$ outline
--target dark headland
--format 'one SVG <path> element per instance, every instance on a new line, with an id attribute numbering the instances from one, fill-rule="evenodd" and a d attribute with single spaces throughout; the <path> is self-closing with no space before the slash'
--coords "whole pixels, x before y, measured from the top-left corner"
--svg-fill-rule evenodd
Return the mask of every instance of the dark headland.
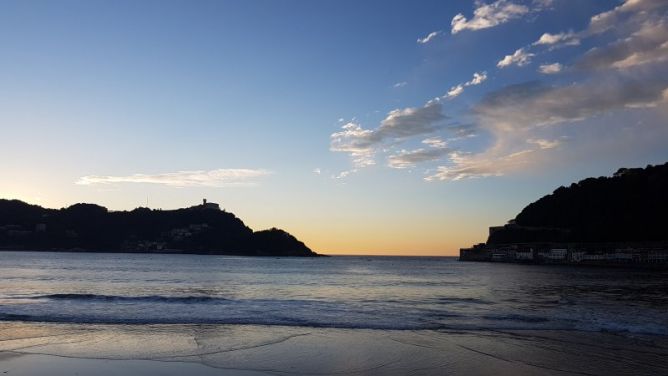
<path id="1" fill-rule="evenodd" d="M 50 209 L 16 200 L 0 199 L 0 249 L 13 250 L 155 253 L 180 253 L 257 256 L 319 256 L 302 242 L 283 230 L 274 228 L 255 232 L 233 214 L 219 208 L 218 204 L 207 202 L 187 208 L 172 210 L 155 210 L 140 207 L 130 211 L 111 211 L 99 205 L 79 203 L 62 209 Z"/>
<path id="2" fill-rule="evenodd" d="M 650 165 L 645 168 L 621 168 L 611 177 L 588 178 L 567 187 L 563 186 L 527 206 L 513 219 L 503 226 L 490 227 L 487 242 L 460 251 L 460 261 L 485 261 L 562 264 L 587 264 L 591 265 L 668 267 L 668 163 L 655 166 Z"/>

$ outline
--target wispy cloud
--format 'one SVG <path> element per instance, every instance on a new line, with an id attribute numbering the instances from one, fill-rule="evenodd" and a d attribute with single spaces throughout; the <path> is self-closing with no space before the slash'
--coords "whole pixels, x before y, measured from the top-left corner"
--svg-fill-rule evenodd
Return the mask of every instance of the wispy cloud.
<path id="1" fill-rule="evenodd" d="M 407 82 L 405 81 L 400 81 L 402 82 L 398 82 L 393 85 L 394 88 L 398 88 L 403 87 L 407 85 Z"/>
<path id="2" fill-rule="evenodd" d="M 607 46 L 595 48 L 591 50 L 578 62 L 577 66 L 581 68 L 594 69 L 612 68 L 619 69 L 626 69 L 645 64 L 664 62 L 668 61 L 668 16 L 661 19 L 649 20 L 644 22 L 628 36 L 621 38 Z"/>
<path id="3" fill-rule="evenodd" d="M 468 154 L 452 153 L 451 158 L 452 165 L 448 166 L 438 166 L 435 173 L 424 177 L 425 181 L 454 181 L 472 178 L 480 178 L 494 176 L 499 176 L 506 172 L 522 168 L 526 163 L 526 156 L 534 152 L 530 148 L 506 155 L 497 156 L 494 158 L 477 158 Z"/>
<path id="4" fill-rule="evenodd" d="M 553 63 L 551 64 L 546 64 L 540 65 L 539 70 L 540 73 L 545 74 L 555 74 L 561 72 L 563 68 L 562 64 L 558 63 Z"/>
<path id="5" fill-rule="evenodd" d="M 360 124 L 351 121 L 343 125 L 340 131 L 330 135 L 330 151 L 348 153 L 351 157 L 355 166 L 360 168 L 375 164 L 374 156 L 375 152 L 375 145 L 380 141 L 372 130 L 363 129 Z"/>
<path id="6" fill-rule="evenodd" d="M 589 35 L 594 34 L 601 33 L 610 29 L 620 26 L 620 22 L 626 22 L 625 17 L 630 14 L 639 15 L 644 18 L 649 12 L 665 9 L 668 4 L 663 0 L 626 0 L 624 3 L 610 10 L 596 15 L 591 18 L 589 26 L 585 33 Z"/>
<path id="7" fill-rule="evenodd" d="M 447 130 L 452 133 L 453 137 L 450 137 L 451 140 L 461 139 L 473 137 L 477 135 L 477 130 L 478 126 L 474 124 L 470 123 L 464 124 L 457 124 L 447 127 Z"/>
<path id="8" fill-rule="evenodd" d="M 487 71 L 481 72 L 475 72 L 471 80 L 464 83 L 461 83 L 451 87 L 446 94 L 436 99 L 437 100 L 444 100 L 453 99 L 457 97 L 463 93 L 465 87 L 479 85 L 483 83 L 487 78 Z"/>
<path id="9" fill-rule="evenodd" d="M 413 150 L 402 150 L 396 154 L 392 155 L 388 157 L 388 166 L 392 168 L 402 169 L 412 167 L 419 163 L 438 160 L 453 151 L 447 147 L 447 143 L 438 137 L 434 137 L 423 140 L 422 143 L 428 146 L 428 148 L 421 148 Z"/>
<path id="10" fill-rule="evenodd" d="M 436 148 L 444 148 L 447 146 L 447 142 L 443 140 L 439 137 L 432 137 L 423 140 L 422 143 L 431 147 Z"/>
<path id="11" fill-rule="evenodd" d="M 113 184 L 130 183 L 159 184 L 174 187 L 214 187 L 237 186 L 247 186 L 256 184 L 254 180 L 271 174 L 269 171 L 260 169 L 218 169 L 207 171 L 203 170 L 187 171 L 153 174 L 136 174 L 124 176 L 92 175 L 83 176 L 74 184 L 83 185 Z"/>
<path id="12" fill-rule="evenodd" d="M 355 167 L 360 168 L 375 165 L 375 155 L 383 142 L 403 140 L 413 137 L 432 133 L 441 128 L 439 124 L 445 117 L 442 113 L 442 105 L 437 101 L 431 101 L 421 107 L 413 107 L 391 110 L 376 129 L 365 129 L 359 124 L 355 122 L 349 122 L 342 126 L 341 130 L 330 135 L 330 151 L 349 153 Z"/>
<path id="13" fill-rule="evenodd" d="M 579 45 L 580 41 L 579 37 L 573 32 L 562 32 L 557 34 L 543 33 L 537 41 L 533 43 L 534 46 L 543 45 Z"/>
<path id="14" fill-rule="evenodd" d="M 475 109 L 481 125 L 494 139 L 494 143 L 484 151 L 476 153 L 451 154 L 449 163 L 439 166 L 436 173 L 426 177 L 428 181 L 456 180 L 475 177 L 495 176 L 525 169 L 543 163 L 549 163 L 550 159 L 543 156 L 545 152 L 557 149 L 561 144 L 560 139 L 539 137 L 541 133 L 548 131 L 558 133 L 561 125 L 585 120 L 606 113 L 632 108 L 654 106 L 665 101 L 665 94 L 668 87 L 668 67 L 657 67 L 658 71 L 636 72 L 610 76 L 596 76 L 585 82 L 563 86 L 547 86 L 537 82 L 510 86 L 488 95 Z M 607 132 L 616 132 L 611 127 Z"/>
<path id="15" fill-rule="evenodd" d="M 522 5 L 506 0 L 498 0 L 490 4 L 480 3 L 475 7 L 472 19 L 467 19 L 467 17 L 460 13 L 453 17 L 451 24 L 451 33 L 455 34 L 464 30 L 477 30 L 489 28 L 505 23 L 529 13 L 530 9 L 526 6 Z"/>
<path id="16" fill-rule="evenodd" d="M 442 31 L 435 31 L 428 34 L 428 35 L 422 38 L 418 38 L 417 41 L 418 44 L 424 44 L 428 43 L 438 36 L 441 32 Z"/>

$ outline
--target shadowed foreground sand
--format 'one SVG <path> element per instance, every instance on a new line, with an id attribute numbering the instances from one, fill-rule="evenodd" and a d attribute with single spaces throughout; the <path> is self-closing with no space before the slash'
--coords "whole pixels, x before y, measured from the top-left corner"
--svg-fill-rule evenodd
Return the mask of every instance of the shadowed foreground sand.
<path id="1" fill-rule="evenodd" d="M 668 338 L 659 336 L 626 335 L 564 331 L 397 331 L 220 325 L 93 325 L 0 323 L 0 373 L 10 375 L 115 375 L 119 374 L 204 375 L 436 375 L 565 375 L 652 375 L 668 373 Z"/>

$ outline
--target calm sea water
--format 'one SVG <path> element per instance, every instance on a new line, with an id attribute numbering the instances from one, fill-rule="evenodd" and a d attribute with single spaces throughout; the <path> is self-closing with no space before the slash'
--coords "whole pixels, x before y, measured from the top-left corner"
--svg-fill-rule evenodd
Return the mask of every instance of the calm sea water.
<path id="1" fill-rule="evenodd" d="M 153 324 L 170 323 L 204 323 L 364 329 L 453 329 L 559 329 L 668 335 L 668 274 L 664 272 L 631 270 L 583 268 L 457 262 L 454 258 L 383 257 L 259 258 L 183 255 L 83 254 L 69 253 L 0 252 L 0 321 Z"/>

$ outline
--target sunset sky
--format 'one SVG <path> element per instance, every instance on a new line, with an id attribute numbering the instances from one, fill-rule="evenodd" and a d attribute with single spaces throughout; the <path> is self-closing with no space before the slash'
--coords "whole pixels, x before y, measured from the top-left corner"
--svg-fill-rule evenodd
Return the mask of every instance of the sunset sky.
<path id="1" fill-rule="evenodd" d="M 168 209 L 195 205 L 205 197 L 237 215 L 256 230 L 275 226 L 286 229 L 319 253 L 339 254 L 454 255 L 462 247 L 485 240 L 488 226 L 506 223 L 526 205 L 558 187 L 591 176 L 610 175 L 618 168 L 668 162 L 668 1 L 658 0 L 337 1 L 19 1 L 0 2 L 0 196 L 56 208 L 79 202 L 96 203 L 117 211 L 143 206 Z"/>

